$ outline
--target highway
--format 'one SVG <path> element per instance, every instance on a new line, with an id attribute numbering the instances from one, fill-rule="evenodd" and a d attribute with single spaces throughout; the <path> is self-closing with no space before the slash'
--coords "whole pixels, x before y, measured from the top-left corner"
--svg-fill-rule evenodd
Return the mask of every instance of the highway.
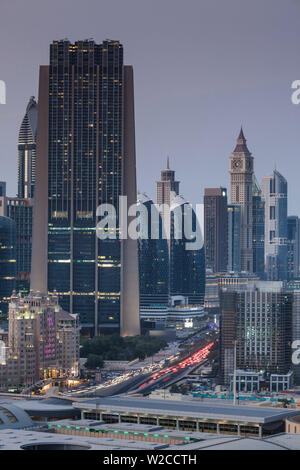
<path id="1" fill-rule="evenodd" d="M 188 374 L 196 367 L 205 361 L 214 342 L 215 335 L 213 332 L 201 331 L 197 336 L 186 342 L 186 344 L 190 344 L 190 349 L 184 353 L 181 353 L 181 358 L 173 360 L 168 368 L 162 368 L 163 366 L 154 364 L 139 372 L 126 372 L 112 380 L 102 384 L 93 386 L 82 390 L 60 393 L 59 396 L 64 397 L 69 397 L 71 396 L 81 398 L 91 396 L 110 396 L 128 393 L 140 393 L 147 394 L 156 388 L 164 388 Z M 196 345 L 194 342 L 196 338 Z"/>
<path id="2" fill-rule="evenodd" d="M 211 342 L 198 350 L 190 356 L 176 364 L 164 369 L 154 373 L 143 383 L 135 390 L 132 391 L 132 393 L 140 393 L 147 394 L 157 388 L 164 388 L 174 382 L 177 381 L 185 376 L 195 368 L 205 361 L 208 356 L 211 349 L 215 342 Z"/>

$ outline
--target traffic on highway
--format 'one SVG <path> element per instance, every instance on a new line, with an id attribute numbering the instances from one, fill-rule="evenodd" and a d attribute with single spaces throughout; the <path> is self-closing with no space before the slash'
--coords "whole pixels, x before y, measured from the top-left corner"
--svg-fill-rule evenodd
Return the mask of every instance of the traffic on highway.
<path id="1" fill-rule="evenodd" d="M 145 391 L 148 386 L 157 385 L 161 382 L 169 382 L 172 377 L 182 373 L 182 372 L 199 364 L 203 362 L 207 357 L 214 343 L 213 341 L 204 347 L 203 347 L 193 354 L 187 358 L 183 360 L 177 364 L 154 373 L 149 377 L 149 379 L 139 386 L 137 390 L 141 392 Z"/>

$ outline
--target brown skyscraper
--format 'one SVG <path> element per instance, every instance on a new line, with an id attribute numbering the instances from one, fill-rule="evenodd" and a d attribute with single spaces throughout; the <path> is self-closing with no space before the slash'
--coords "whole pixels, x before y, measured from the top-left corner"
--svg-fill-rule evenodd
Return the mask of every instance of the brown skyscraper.
<path id="1" fill-rule="evenodd" d="M 205 256 L 206 268 L 210 269 L 214 272 L 227 272 L 228 256 L 228 241 L 227 192 L 226 188 L 206 188 L 204 195 L 204 229 L 205 251 Z"/>
<path id="2" fill-rule="evenodd" d="M 241 207 L 241 270 L 244 271 L 253 272 L 253 194 L 252 190 L 253 178 L 253 158 L 247 147 L 246 140 L 244 136 L 242 127 L 239 136 L 237 140 L 237 144 L 230 158 L 230 167 L 229 171 L 231 176 L 231 204 L 239 204 Z"/>
<path id="3" fill-rule="evenodd" d="M 167 168 L 161 171 L 161 180 L 157 182 L 157 204 L 166 204 L 170 205 L 172 197 L 171 196 L 171 192 L 175 193 L 175 195 L 179 195 L 179 182 L 175 180 L 175 171 L 169 168 L 169 157 L 167 160 Z"/>
<path id="4" fill-rule="evenodd" d="M 96 235 L 97 218 L 96 211 L 99 205 L 109 203 L 118 211 L 120 196 L 127 195 L 128 207 L 137 201 L 136 181 L 133 78 L 133 67 L 123 65 L 123 46 L 117 41 L 108 41 L 98 44 L 91 40 L 79 41 L 72 45 L 68 40 L 53 42 L 50 48 L 50 65 L 41 67 L 40 73 L 39 94 L 41 101 L 38 117 L 36 180 L 36 202 L 34 210 L 33 249 L 31 287 L 33 291 L 56 293 L 64 310 L 78 314 L 82 330 L 90 335 L 117 332 L 124 336 L 139 334 L 139 296 L 137 240 L 119 240 L 119 231 L 114 239 L 99 240 Z"/>

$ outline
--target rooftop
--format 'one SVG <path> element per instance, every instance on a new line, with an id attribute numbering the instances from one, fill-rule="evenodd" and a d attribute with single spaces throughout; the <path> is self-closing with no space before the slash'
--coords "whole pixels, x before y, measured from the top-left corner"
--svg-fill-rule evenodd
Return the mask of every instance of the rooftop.
<path id="1" fill-rule="evenodd" d="M 25 412 L 31 416 L 37 417 L 57 417 L 55 418 L 64 417 L 73 417 L 78 415 L 78 411 L 74 409 L 71 402 L 66 400 L 58 399 L 38 399 L 32 400 L 20 399 L 16 400 L 12 399 L 6 399 L 0 402 L 0 408 L 2 405 L 2 403 L 9 407 L 13 406 L 20 411 Z"/>
<path id="2" fill-rule="evenodd" d="M 253 406 L 242 406 L 225 405 L 203 403 L 199 400 L 191 401 L 184 401 L 152 400 L 147 398 L 102 397 L 104 398 L 90 399 L 85 402 L 73 403 L 74 407 L 82 409 L 108 409 L 114 411 L 119 411 L 143 413 L 153 413 L 165 416 L 191 416 L 197 418 L 221 419 L 252 422 L 259 423 L 265 423 L 279 421 L 288 416 L 292 416 L 299 413 L 299 411 L 293 411 L 280 408 Z"/>
<path id="3" fill-rule="evenodd" d="M 56 450 L 60 449 L 67 450 L 130 450 L 143 449 L 153 451 L 163 449 L 168 446 L 160 443 L 144 442 L 131 440 L 129 441 L 123 439 L 111 438 L 88 438 L 85 436 L 80 436 L 66 435 L 34 431 L 16 430 L 7 430 L 0 430 L 0 450 L 24 450 L 24 448 L 28 450 Z"/>
<path id="4" fill-rule="evenodd" d="M 58 450 L 58 449 L 71 450 L 142 450 L 141 449 L 153 451 L 162 449 L 187 451 L 190 450 L 294 450 L 300 450 L 300 435 L 285 433 L 262 439 L 252 438 L 246 437 L 222 436 L 214 434 L 201 434 L 202 440 L 184 445 L 172 445 L 155 442 L 132 440 L 113 438 L 91 438 L 86 436 L 68 435 L 29 430 L 18 430 L 5 429 L 0 431 L 0 450 L 20 450 L 25 449 L 32 450 Z"/>
<path id="5" fill-rule="evenodd" d="M 4 401 L 0 401 L 0 429 L 13 429 L 30 427 L 34 424 L 27 413 L 22 409 L 10 403 Z"/>

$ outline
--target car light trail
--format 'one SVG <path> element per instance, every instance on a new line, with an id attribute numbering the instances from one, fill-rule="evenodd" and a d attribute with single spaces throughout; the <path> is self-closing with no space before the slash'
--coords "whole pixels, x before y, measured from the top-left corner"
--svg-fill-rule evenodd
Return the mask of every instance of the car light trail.
<path id="1" fill-rule="evenodd" d="M 170 367 L 162 370 L 151 375 L 149 379 L 144 383 L 138 387 L 138 390 L 147 386 L 151 384 L 155 381 L 164 377 L 170 374 L 175 374 L 187 368 L 198 364 L 204 360 L 208 355 L 214 343 L 212 342 L 206 346 L 202 348 L 192 355 L 175 366 Z"/>

